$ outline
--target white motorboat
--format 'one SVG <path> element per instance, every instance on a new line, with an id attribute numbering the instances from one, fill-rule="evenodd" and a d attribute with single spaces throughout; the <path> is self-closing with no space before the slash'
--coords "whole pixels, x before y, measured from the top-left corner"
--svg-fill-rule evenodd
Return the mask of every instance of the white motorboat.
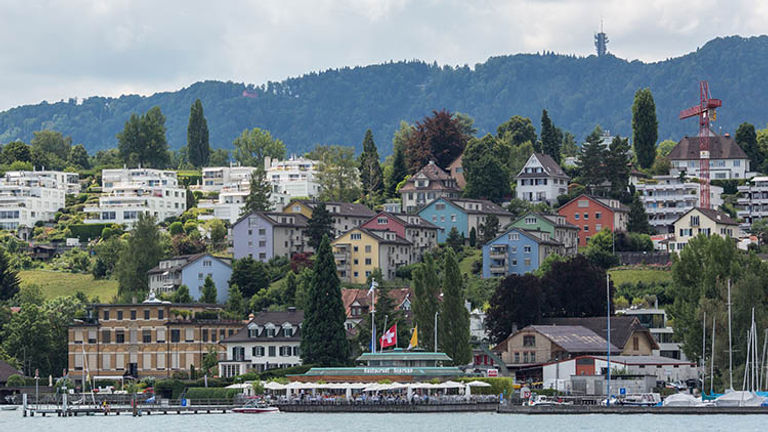
<path id="1" fill-rule="evenodd" d="M 719 407 L 759 407 L 765 402 L 765 398 L 762 397 L 753 392 L 747 391 L 729 391 L 715 399 L 714 404 Z"/>
<path id="2" fill-rule="evenodd" d="M 678 393 L 669 396 L 665 398 L 663 402 L 663 406 L 668 407 L 700 407 L 705 405 L 700 399 L 693 396 L 687 393 Z"/>

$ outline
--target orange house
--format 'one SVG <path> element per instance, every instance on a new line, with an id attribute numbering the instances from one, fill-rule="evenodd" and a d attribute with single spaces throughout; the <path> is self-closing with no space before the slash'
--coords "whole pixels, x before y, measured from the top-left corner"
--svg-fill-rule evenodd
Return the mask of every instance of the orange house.
<path id="1" fill-rule="evenodd" d="M 589 237 L 606 228 L 612 231 L 623 231 L 627 229 L 629 209 L 617 200 L 609 198 L 602 198 L 583 194 L 561 206 L 557 213 L 565 217 L 567 222 L 579 227 L 579 247 L 587 246 Z"/>

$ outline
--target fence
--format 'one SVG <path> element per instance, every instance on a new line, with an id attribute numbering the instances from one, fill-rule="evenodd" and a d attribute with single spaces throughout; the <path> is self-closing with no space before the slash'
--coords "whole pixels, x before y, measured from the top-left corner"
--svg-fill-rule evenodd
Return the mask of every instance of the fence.
<path id="1" fill-rule="evenodd" d="M 621 265 L 656 265 L 665 266 L 670 264 L 670 254 L 667 252 L 656 251 L 654 252 L 616 252 L 616 255 L 619 259 Z"/>

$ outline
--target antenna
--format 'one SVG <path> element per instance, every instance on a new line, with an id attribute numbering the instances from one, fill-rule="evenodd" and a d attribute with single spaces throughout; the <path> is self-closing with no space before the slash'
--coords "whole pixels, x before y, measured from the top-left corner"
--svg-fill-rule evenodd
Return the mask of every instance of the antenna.
<path id="1" fill-rule="evenodd" d="M 603 28 L 603 20 L 601 16 L 600 25 L 600 32 L 594 35 L 594 41 L 598 57 L 601 57 L 607 55 L 607 45 L 609 41 L 605 32 Z"/>

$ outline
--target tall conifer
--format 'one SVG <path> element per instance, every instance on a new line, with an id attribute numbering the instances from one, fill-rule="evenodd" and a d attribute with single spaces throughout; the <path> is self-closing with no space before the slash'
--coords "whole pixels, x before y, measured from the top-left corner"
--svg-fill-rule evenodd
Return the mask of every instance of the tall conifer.
<path id="1" fill-rule="evenodd" d="M 190 113 L 187 131 L 187 147 L 189 160 L 192 165 L 196 167 L 202 167 L 208 164 L 210 154 L 209 137 L 209 133 L 206 120 L 204 116 L 202 102 L 197 98 L 190 108 Z"/>
<path id="2" fill-rule="evenodd" d="M 652 166 L 656 155 L 656 142 L 658 138 L 658 124 L 654 99 L 649 88 L 636 90 L 632 110 L 632 118 L 633 140 L 634 148 L 638 163 L 643 168 L 647 169 Z"/>
<path id="3" fill-rule="evenodd" d="M 443 300 L 440 306 L 440 317 L 438 321 L 439 345 L 442 351 L 452 358 L 454 366 L 468 364 L 471 359 L 471 354 L 469 324 L 469 314 L 465 306 L 464 289 L 464 283 L 456 256 L 452 249 L 446 249 L 443 266 L 443 278 L 442 282 L 443 294 Z"/>

